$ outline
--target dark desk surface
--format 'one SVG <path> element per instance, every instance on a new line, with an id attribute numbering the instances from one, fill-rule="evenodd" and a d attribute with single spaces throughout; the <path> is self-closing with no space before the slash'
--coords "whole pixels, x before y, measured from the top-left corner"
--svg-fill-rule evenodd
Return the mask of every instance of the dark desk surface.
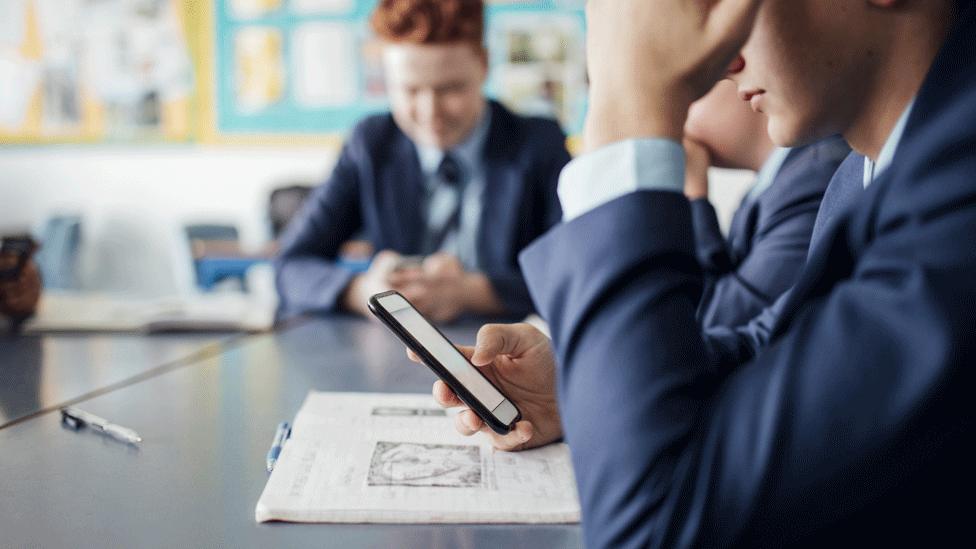
<path id="1" fill-rule="evenodd" d="M 37 336 L 13 336 L 0 334 L 0 427 L 34 413 L 151 373 L 157 369 L 177 366 L 206 354 L 220 352 L 220 344 L 236 337 L 229 334 L 143 335 L 127 334 L 83 335 L 60 334 Z"/>
<path id="2" fill-rule="evenodd" d="M 257 336 L 199 362 L 86 401 L 81 407 L 139 431 L 146 441 L 136 449 L 85 431 L 75 433 L 62 428 L 54 412 L 0 430 L 0 531 L 9 546 L 169 546 L 288 547 L 300 546 L 361 547 L 580 547 L 581 539 L 578 526 L 479 526 L 256 524 L 253 510 L 266 481 L 264 457 L 278 421 L 293 418 L 309 389 L 393 392 L 428 392 L 434 377 L 429 371 L 406 360 L 403 349 L 382 327 L 358 319 L 338 318 L 307 323 L 279 333 Z M 445 330 L 458 343 L 473 341 L 474 327 Z"/>

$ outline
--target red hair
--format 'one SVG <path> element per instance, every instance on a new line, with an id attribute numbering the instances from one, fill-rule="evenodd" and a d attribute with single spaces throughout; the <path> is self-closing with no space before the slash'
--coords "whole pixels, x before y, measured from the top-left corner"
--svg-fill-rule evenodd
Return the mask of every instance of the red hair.
<path id="1" fill-rule="evenodd" d="M 429 44 L 470 43 L 479 49 L 483 47 L 484 9 L 483 0 L 381 0 L 371 17 L 370 23 L 374 32 L 385 41 L 397 43 Z"/>

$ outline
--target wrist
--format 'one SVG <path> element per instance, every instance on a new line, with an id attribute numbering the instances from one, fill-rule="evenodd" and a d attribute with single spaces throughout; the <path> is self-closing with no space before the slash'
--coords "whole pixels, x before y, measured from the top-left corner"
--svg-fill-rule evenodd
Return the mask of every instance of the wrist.
<path id="1" fill-rule="evenodd" d="M 708 186 L 707 179 L 702 179 L 687 177 L 686 178 L 684 193 L 689 200 L 707 199 L 708 195 Z"/>
<path id="2" fill-rule="evenodd" d="M 364 275 L 356 275 L 350 281 L 340 299 L 342 308 L 348 311 L 360 313 L 365 313 L 365 299 L 362 295 L 363 279 Z"/>
<path id="3" fill-rule="evenodd" d="M 643 98 L 632 98 L 622 97 L 618 94 L 606 94 L 592 93 L 593 100 L 587 117 L 584 132 L 584 142 L 586 151 L 592 151 L 613 143 L 631 139 L 650 138 L 666 138 L 681 142 L 684 134 L 684 126 L 691 101 L 681 100 L 681 94 L 673 93 L 649 93 L 645 96 L 655 96 L 657 100 L 650 101 Z"/>

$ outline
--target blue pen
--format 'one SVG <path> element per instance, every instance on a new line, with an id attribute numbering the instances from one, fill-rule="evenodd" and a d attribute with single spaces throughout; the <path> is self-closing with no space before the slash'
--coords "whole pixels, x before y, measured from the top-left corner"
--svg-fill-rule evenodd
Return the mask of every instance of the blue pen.
<path id="1" fill-rule="evenodd" d="M 291 430 L 289 424 L 286 422 L 281 422 L 276 431 L 274 439 L 266 458 L 266 468 L 268 473 L 272 472 L 284 444 L 290 435 Z"/>

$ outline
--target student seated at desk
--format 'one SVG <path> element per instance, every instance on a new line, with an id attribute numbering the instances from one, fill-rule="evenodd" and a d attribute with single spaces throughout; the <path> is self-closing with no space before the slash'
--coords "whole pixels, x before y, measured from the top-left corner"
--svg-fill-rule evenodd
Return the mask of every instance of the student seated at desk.
<path id="1" fill-rule="evenodd" d="M 690 202 L 698 257 L 705 273 L 703 294 L 697 314 L 705 328 L 739 326 L 754 318 L 792 286 L 805 262 L 818 210 L 828 183 L 851 149 L 839 136 L 796 148 L 777 148 L 767 134 L 765 116 L 754 112 L 738 97 L 735 84 L 723 80 L 707 95 L 692 105 L 685 127 L 686 172 L 684 191 Z M 757 171 L 757 180 L 735 213 L 727 240 L 722 236 L 715 210 L 708 200 L 708 166 Z"/>
<path id="2" fill-rule="evenodd" d="M 517 262 L 517 253 L 561 219 L 556 189 L 559 172 L 569 160 L 564 134 L 554 121 L 517 116 L 481 94 L 487 71 L 487 54 L 483 46 L 483 3 L 475 0 L 405 0 L 380 2 L 371 19 L 373 30 L 384 40 L 384 66 L 393 112 L 367 118 L 353 130 L 328 181 L 316 189 L 282 237 L 280 254 L 276 260 L 276 282 L 281 300 L 281 316 L 346 310 L 366 314 L 367 297 L 382 290 L 397 289 L 434 321 L 449 321 L 464 313 L 525 315 L 533 308 Z M 337 265 L 338 248 L 355 234 L 363 234 L 378 252 L 367 272 L 358 274 Z"/>
<path id="3" fill-rule="evenodd" d="M 721 0 L 705 3 L 634 0 L 591 0 L 588 4 L 588 40 L 592 85 L 585 155 L 565 170 L 561 189 L 568 220 L 522 253 L 522 263 L 535 301 L 553 328 L 552 348 L 541 334 L 519 325 L 482 328 L 473 358 L 527 414 L 508 436 L 489 435 L 500 448 L 526 448 L 563 437 L 572 448 L 587 547 L 708 547 L 953 546 L 969 535 L 969 507 L 958 504 L 972 494 L 975 420 L 971 403 L 976 257 L 976 147 L 976 2 L 960 0 L 829 2 L 821 0 Z M 689 104 L 726 73 L 738 84 L 742 98 L 768 115 L 770 136 L 788 146 L 839 133 L 863 156 L 862 193 L 829 221 L 785 303 L 769 344 L 749 361 L 712 363 L 695 318 L 700 286 L 689 206 L 683 195 L 683 125 Z M 467 435 L 483 427 L 471 411 L 462 411 L 456 426 Z M 436 391 L 442 404 L 461 404 L 441 383 Z M 635 72 L 635 59 L 660 70 Z M 621 241 L 619 234 L 642 234 L 648 237 Z"/>

